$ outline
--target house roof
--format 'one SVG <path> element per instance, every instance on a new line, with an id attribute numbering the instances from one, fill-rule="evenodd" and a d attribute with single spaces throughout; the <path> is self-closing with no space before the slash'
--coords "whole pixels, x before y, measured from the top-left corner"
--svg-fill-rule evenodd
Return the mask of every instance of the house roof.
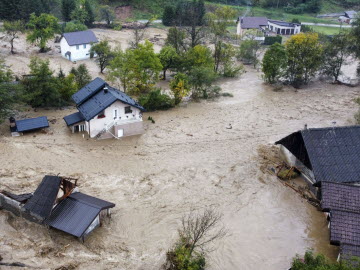
<path id="1" fill-rule="evenodd" d="M 106 82 L 100 78 L 98 77 L 92 81 L 78 91 L 74 94 L 72 96 L 73 101 L 78 105 L 79 105 L 95 94 L 106 85 Z"/>
<path id="2" fill-rule="evenodd" d="M 137 108 L 142 111 L 146 110 L 141 106 L 135 100 L 128 96 L 124 93 L 112 87 L 108 86 L 108 90 L 102 89 L 93 96 L 87 100 L 78 107 L 79 112 L 83 115 L 85 120 L 88 121 L 95 117 L 97 115 L 118 100 L 124 103 Z"/>
<path id="3" fill-rule="evenodd" d="M 38 216 L 38 217 L 43 219 L 47 218 L 50 214 L 54 205 L 59 189 L 61 181 L 61 177 L 53 176 L 46 175 L 40 184 L 35 191 L 32 197 L 28 200 L 24 206 L 24 208 L 34 215 Z"/>
<path id="4" fill-rule="evenodd" d="M 4 191 L 0 191 L 0 193 L 1 193 L 12 199 L 17 201 L 23 203 L 30 199 L 33 195 L 32 193 L 18 194 L 19 195 L 15 194 L 14 194 L 10 192 L 3 190 Z"/>
<path id="5" fill-rule="evenodd" d="M 360 187 L 352 185 L 329 182 L 321 182 L 321 207 L 324 211 L 328 212 L 334 209 L 339 210 L 355 212 L 360 213 Z"/>
<path id="6" fill-rule="evenodd" d="M 301 25 L 301 24 L 296 23 L 292 23 L 283 21 L 272 20 L 268 20 L 269 22 L 280 26 L 287 27 L 293 27 Z"/>
<path id="7" fill-rule="evenodd" d="M 287 148 L 291 153 L 307 167 L 313 171 L 316 183 L 323 181 L 346 183 L 355 182 L 360 182 L 360 126 L 349 126 L 345 127 L 317 128 L 311 129 L 307 129 L 296 132 L 276 142 L 275 144 L 280 144 Z"/>
<path id="8" fill-rule="evenodd" d="M 349 261 L 350 265 L 354 263 L 359 266 L 360 262 L 358 261 L 351 261 L 353 257 L 360 257 L 360 246 L 345 244 L 341 244 L 340 247 L 341 259 L 344 260 Z"/>
<path id="9" fill-rule="evenodd" d="M 351 19 L 356 17 L 357 16 L 357 12 L 353 10 L 349 11 L 345 11 L 345 15 L 350 18 L 351 18 Z"/>
<path id="10" fill-rule="evenodd" d="M 73 193 L 57 205 L 52 212 L 50 217 L 44 222 L 52 227 L 60 230 L 75 236 L 79 237 L 83 236 L 86 231 L 91 224 L 100 212 L 102 210 L 114 207 L 115 204 L 78 192 Z"/>
<path id="11" fill-rule="evenodd" d="M 23 132 L 30 131 L 38 129 L 45 128 L 49 127 L 49 125 L 47 117 L 43 116 L 42 117 L 32 118 L 20 120 L 16 120 L 15 122 L 16 124 L 16 128 L 17 132 Z"/>
<path id="12" fill-rule="evenodd" d="M 69 46 L 79 45 L 84 44 L 94 43 L 98 42 L 98 40 L 95 35 L 91 30 L 88 30 L 84 31 L 80 31 L 76 32 L 64 33 L 63 36 L 66 40 Z"/>
<path id="13" fill-rule="evenodd" d="M 267 26 L 268 24 L 268 19 L 265 17 L 242 17 L 244 18 L 239 18 L 241 24 L 241 28 L 244 29 L 258 29 L 262 26 Z"/>
<path id="14" fill-rule="evenodd" d="M 83 121 L 85 120 L 83 116 L 80 112 L 75 112 L 77 113 L 74 113 L 70 115 L 66 116 L 63 118 L 67 125 L 68 126 L 70 126 Z"/>
<path id="15" fill-rule="evenodd" d="M 349 212 L 347 211 L 331 210 L 330 229 L 330 240 L 331 244 L 337 245 L 344 244 L 348 244 L 360 246 L 360 213 Z"/>

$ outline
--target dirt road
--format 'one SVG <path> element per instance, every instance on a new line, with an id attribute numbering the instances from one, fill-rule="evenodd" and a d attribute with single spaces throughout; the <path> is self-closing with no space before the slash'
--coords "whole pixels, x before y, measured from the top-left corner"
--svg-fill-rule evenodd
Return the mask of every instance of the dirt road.
<path id="1" fill-rule="evenodd" d="M 307 124 L 311 127 L 330 126 L 334 120 L 339 125 L 352 124 L 357 107 L 353 99 L 359 96 L 360 89 L 317 82 L 299 91 L 289 88 L 277 93 L 263 84 L 259 73 L 247 67 L 248 72 L 238 79 L 228 79 L 219 82 L 224 91 L 231 93 L 235 96 L 216 100 L 185 104 L 172 110 L 145 114 L 144 119 L 151 115 L 155 120 L 155 124 L 145 121 L 145 135 L 115 140 L 94 141 L 69 132 L 62 118 L 76 109 L 30 111 L 21 113 L 25 116 L 47 115 L 50 120 L 56 119 L 48 134 L 34 133 L 19 137 L 10 138 L 7 124 L 0 125 L 0 190 L 5 188 L 14 192 L 29 192 L 34 190 L 45 174 L 58 174 L 80 178 L 79 182 L 81 191 L 116 203 L 111 222 L 95 231 L 84 244 L 62 232 L 54 231 L 12 216 L 0 210 L 0 255 L 7 261 L 17 261 L 43 269 L 54 269 L 61 266 L 76 266 L 81 269 L 159 269 L 170 246 L 176 240 L 180 217 L 191 209 L 201 209 L 212 207 L 224 214 L 223 222 L 230 234 L 216 244 L 216 249 L 208 261 L 210 270 L 227 269 L 242 269 L 246 270 L 265 269 L 272 270 L 287 269 L 293 256 L 311 247 L 335 259 L 337 249 L 329 245 L 327 224 L 324 215 L 316 210 L 290 189 L 285 187 L 273 176 L 260 170 L 262 157 L 275 141 Z M 230 123 L 233 128 L 227 130 Z"/>

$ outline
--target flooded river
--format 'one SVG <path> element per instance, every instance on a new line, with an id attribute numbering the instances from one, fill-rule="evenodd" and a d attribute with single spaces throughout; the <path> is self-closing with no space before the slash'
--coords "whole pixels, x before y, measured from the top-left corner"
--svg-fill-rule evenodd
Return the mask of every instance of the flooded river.
<path id="1" fill-rule="evenodd" d="M 208 269 L 276 270 L 288 268 L 294 255 L 311 247 L 335 259 L 337 249 L 329 245 L 329 233 L 324 215 L 317 211 L 292 190 L 284 186 L 272 174 L 261 172 L 259 146 L 269 150 L 274 141 L 307 125 L 311 127 L 330 126 L 334 120 L 337 125 L 352 124 L 357 107 L 353 99 L 359 95 L 359 89 L 320 83 L 314 83 L 306 89 L 296 91 L 286 88 L 281 92 L 275 92 L 263 84 L 259 73 L 249 69 L 240 79 L 229 79 L 219 82 L 225 92 L 233 93 L 234 97 L 224 97 L 217 100 L 186 104 L 169 111 L 146 113 L 144 119 L 152 115 L 156 124 L 145 121 L 146 133 L 140 136 L 115 140 L 97 141 L 85 139 L 79 134 L 71 134 L 61 118 L 75 110 L 23 112 L 29 116 L 47 115 L 50 120 L 56 119 L 48 134 L 37 133 L 15 138 L 10 138 L 5 124 L 1 126 L 0 154 L 0 189 L 6 188 L 15 192 L 28 192 L 36 188 L 44 174 L 58 174 L 80 178 L 80 189 L 87 193 L 116 203 L 110 223 L 95 231 L 84 244 L 61 232 L 51 230 L 12 216 L 4 211 L 0 211 L 0 255 L 8 262 L 18 261 L 42 269 L 54 269 L 61 266 L 80 269 L 159 269 L 164 261 L 165 253 L 176 240 L 181 216 L 193 209 L 215 208 L 224 215 L 223 222 L 229 233 L 226 237 L 217 242 L 215 251 L 210 254 Z"/>

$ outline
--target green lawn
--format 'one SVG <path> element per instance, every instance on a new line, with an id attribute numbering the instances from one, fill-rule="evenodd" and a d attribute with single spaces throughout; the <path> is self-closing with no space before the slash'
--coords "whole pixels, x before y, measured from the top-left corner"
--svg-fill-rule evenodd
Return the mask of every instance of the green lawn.
<path id="1" fill-rule="evenodd" d="M 341 28 L 330 27 L 322 26 L 310 26 L 314 31 L 322 34 L 329 35 L 334 35 L 339 33 L 341 29 Z"/>

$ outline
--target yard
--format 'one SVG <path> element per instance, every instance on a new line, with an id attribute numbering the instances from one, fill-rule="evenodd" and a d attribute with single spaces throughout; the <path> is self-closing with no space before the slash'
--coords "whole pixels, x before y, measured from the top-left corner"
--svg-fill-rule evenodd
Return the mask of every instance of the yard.
<path id="1" fill-rule="evenodd" d="M 144 114 L 144 120 L 151 116 L 156 122 L 145 121 L 145 135 L 114 140 L 91 140 L 80 134 L 71 134 L 62 117 L 76 111 L 74 107 L 57 110 L 36 110 L 28 109 L 21 112 L 21 116 L 32 117 L 46 115 L 52 123 L 48 133 L 33 133 L 20 137 L 10 137 L 8 123 L 0 125 L 0 180 L 0 187 L 18 193 L 30 192 L 37 186 L 45 174 L 59 174 L 79 178 L 80 188 L 83 192 L 115 203 L 111 222 L 96 230 L 84 244 L 64 233 L 46 228 L 0 211 L 0 235 L 1 255 L 5 261 L 20 262 L 30 266 L 42 268 L 77 267 L 81 269 L 159 269 L 167 251 L 176 238 L 181 216 L 193 209 L 212 207 L 224 214 L 223 222 L 229 232 L 228 236 L 217 243 L 209 263 L 209 269 L 262 269 L 275 270 L 288 268 L 295 253 L 303 254 L 310 247 L 335 259 L 338 249 L 329 245 L 327 223 L 324 215 L 269 173 L 267 168 L 260 170 L 262 161 L 267 151 L 276 151 L 271 147 L 275 141 L 303 127 L 320 127 L 332 125 L 333 120 L 338 125 L 354 124 L 353 116 L 359 106 L 353 100 L 360 95 L 360 88 L 352 88 L 315 81 L 304 89 L 296 91 L 292 88 L 285 87 L 282 91 L 276 92 L 262 82 L 261 73 L 247 66 L 247 72 L 240 78 L 219 80 L 222 91 L 231 93 L 235 97 L 222 97 L 216 100 L 181 104 L 175 109 Z M 30 55 L 37 54 L 34 48 L 28 48 L 30 52 L 19 50 L 23 37 L 16 46 L 19 51 L 18 55 L 10 55 L 8 48 L 0 47 L 0 53 L 17 74 L 26 74 Z M 129 31 L 109 31 L 97 29 L 96 35 L 109 38 L 112 45 L 126 46 Z M 67 72 L 74 64 L 61 58 L 54 44 L 53 49 L 48 55 L 53 69 L 61 67 Z M 150 29 L 148 33 L 150 39 L 160 34 L 156 47 L 158 51 L 166 34 L 162 29 Z M 93 77 L 99 76 L 99 71 L 93 60 L 77 62 L 87 64 Z M 356 63 L 344 70 L 347 75 L 353 76 Z"/>

